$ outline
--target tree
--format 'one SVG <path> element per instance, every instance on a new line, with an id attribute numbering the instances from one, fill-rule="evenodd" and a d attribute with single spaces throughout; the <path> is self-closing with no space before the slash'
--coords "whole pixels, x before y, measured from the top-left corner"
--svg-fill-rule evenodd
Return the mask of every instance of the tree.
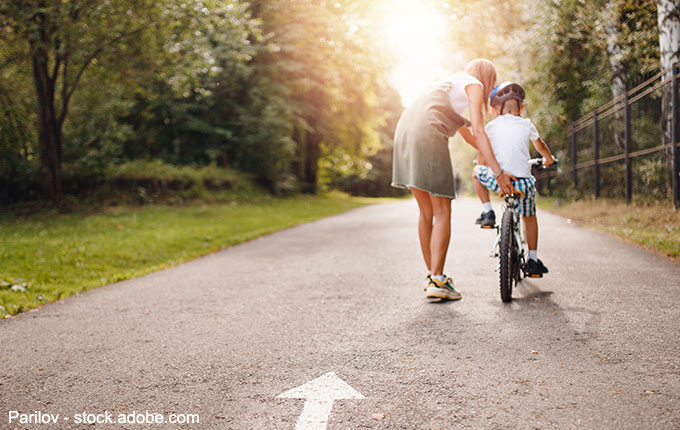
<path id="1" fill-rule="evenodd" d="M 321 158 L 341 153 L 346 157 L 365 158 L 379 148 L 379 136 L 375 131 L 382 115 L 374 109 L 377 102 L 376 91 L 377 70 L 370 44 L 362 38 L 360 29 L 352 27 L 350 20 L 355 13 L 354 8 L 356 2 L 348 1 L 328 2 L 316 0 L 276 0 L 266 2 L 257 0 L 251 4 L 254 14 L 263 20 L 265 33 L 271 34 L 278 53 L 270 58 L 269 66 L 277 71 L 277 82 L 287 88 L 291 114 L 292 138 L 296 144 L 296 158 L 293 168 L 301 180 L 303 191 L 314 193 L 317 189 L 319 172 L 319 162 Z"/>
<path id="2" fill-rule="evenodd" d="M 673 67 L 680 59 L 680 11 L 676 0 L 657 0 L 657 9 L 659 34 L 660 64 L 664 79 L 671 79 L 673 75 Z M 663 134 L 664 144 L 675 144 L 672 134 L 672 113 L 671 104 L 672 94 L 670 85 L 666 85 L 663 94 Z"/>
<path id="3" fill-rule="evenodd" d="M 19 48 L 20 44 L 16 35 L 10 27 L 0 25 L 0 200 L 8 200 L 33 192 L 27 184 L 29 179 L 34 172 L 34 164 L 33 159 L 36 155 L 36 150 L 33 143 L 35 139 L 35 116 L 33 106 L 34 93 L 33 86 L 30 76 L 22 72 L 30 69 L 30 62 L 25 54 L 24 50 Z"/>
<path id="4" fill-rule="evenodd" d="M 62 198 L 62 134 L 64 123 L 68 115 L 70 102 L 86 71 L 104 53 L 112 50 L 122 41 L 145 30 L 148 6 L 146 1 L 120 0 L 113 2 L 100 2 L 89 0 L 54 1 L 44 0 L 9 0 L 0 5 L 0 24 L 11 28 L 16 40 L 23 43 L 30 58 L 37 105 L 38 139 L 43 190 L 53 203 L 59 203 Z"/>

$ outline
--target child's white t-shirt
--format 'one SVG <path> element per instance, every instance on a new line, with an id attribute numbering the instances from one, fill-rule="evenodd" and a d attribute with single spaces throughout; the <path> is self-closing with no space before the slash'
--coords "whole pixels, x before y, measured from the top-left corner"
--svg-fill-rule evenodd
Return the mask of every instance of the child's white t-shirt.
<path id="1" fill-rule="evenodd" d="M 463 115 L 468 108 L 469 104 L 468 96 L 465 89 L 469 85 L 473 84 L 483 86 L 481 82 L 476 78 L 466 73 L 458 73 L 449 77 L 447 81 L 453 83 L 451 90 L 449 90 L 448 94 L 451 105 L 454 111 L 460 115 Z"/>
<path id="2" fill-rule="evenodd" d="M 533 123 L 529 119 L 510 114 L 506 114 L 496 118 L 488 123 L 485 128 L 486 133 L 489 138 L 496 159 L 503 170 L 518 178 L 531 177 L 531 171 L 528 161 L 530 159 L 529 146 L 530 141 L 538 139 L 539 135 Z"/>

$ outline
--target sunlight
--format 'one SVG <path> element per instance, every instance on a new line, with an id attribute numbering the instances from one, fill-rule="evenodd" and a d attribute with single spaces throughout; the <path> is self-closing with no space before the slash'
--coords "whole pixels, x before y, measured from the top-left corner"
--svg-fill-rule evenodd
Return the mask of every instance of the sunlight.
<path id="1" fill-rule="evenodd" d="M 392 75 L 392 82 L 398 90 L 402 99 L 402 103 L 405 107 L 416 99 L 425 88 L 435 80 L 442 77 L 444 73 L 443 63 L 445 51 L 445 40 L 447 29 L 447 18 L 437 10 L 432 4 L 419 0 L 389 0 L 389 10 L 380 18 L 380 31 L 391 54 L 396 59 L 396 66 Z"/>

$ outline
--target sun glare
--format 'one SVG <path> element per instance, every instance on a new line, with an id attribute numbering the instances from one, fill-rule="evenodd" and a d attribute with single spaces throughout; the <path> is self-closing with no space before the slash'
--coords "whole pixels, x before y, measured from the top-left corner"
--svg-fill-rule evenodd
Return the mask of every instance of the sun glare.
<path id="1" fill-rule="evenodd" d="M 389 8 L 381 18 L 380 28 L 387 46 L 397 63 L 392 76 L 393 83 L 400 93 L 403 105 L 407 106 L 416 99 L 425 88 L 435 80 L 442 77 L 445 72 L 442 65 L 445 53 L 445 40 L 447 28 L 447 19 L 431 3 L 421 0 L 388 0 Z"/>

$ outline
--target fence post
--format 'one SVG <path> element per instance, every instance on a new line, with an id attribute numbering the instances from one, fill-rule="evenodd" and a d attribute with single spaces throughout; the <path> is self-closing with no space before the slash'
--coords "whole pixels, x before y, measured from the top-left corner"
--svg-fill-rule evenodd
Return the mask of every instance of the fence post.
<path id="1" fill-rule="evenodd" d="M 600 172 L 598 160 L 599 158 L 599 136 L 598 117 L 598 113 L 596 108 L 593 112 L 593 140 L 594 174 L 594 190 L 595 198 L 598 199 L 600 194 Z"/>
<path id="2" fill-rule="evenodd" d="M 631 131 L 630 108 L 627 90 L 624 94 L 624 111 L 625 133 L 625 169 L 626 203 L 631 205 L 632 199 L 632 165 L 630 156 L 631 148 Z"/>
<path id="3" fill-rule="evenodd" d="M 576 133 L 573 122 L 572 123 L 570 129 L 570 144 L 571 148 L 572 168 L 574 186 L 577 191 L 578 187 L 578 179 L 577 170 L 576 163 L 577 165 L 576 144 L 577 144 L 576 139 Z"/>
<path id="4" fill-rule="evenodd" d="M 680 73 L 680 63 L 676 63 L 672 69 L 672 132 L 673 176 L 672 180 L 674 203 L 676 209 L 680 209 L 680 150 L 677 145 L 680 141 L 680 100 L 678 78 L 678 73 Z"/>

